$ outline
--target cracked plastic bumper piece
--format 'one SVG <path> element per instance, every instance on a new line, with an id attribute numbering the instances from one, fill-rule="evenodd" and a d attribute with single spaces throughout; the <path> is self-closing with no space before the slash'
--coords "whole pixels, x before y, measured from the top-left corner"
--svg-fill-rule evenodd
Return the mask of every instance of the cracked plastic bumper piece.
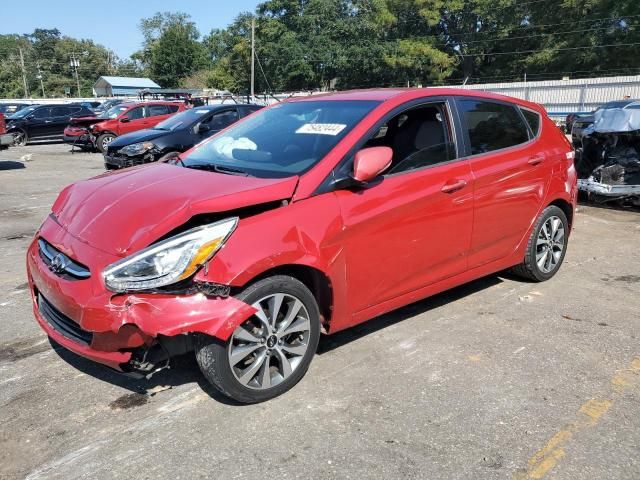
<path id="1" fill-rule="evenodd" d="M 587 192 L 594 193 L 605 196 L 618 197 L 632 195 L 640 195 L 640 185 L 615 185 L 600 183 L 592 179 L 578 179 L 578 186 L 579 190 Z"/>

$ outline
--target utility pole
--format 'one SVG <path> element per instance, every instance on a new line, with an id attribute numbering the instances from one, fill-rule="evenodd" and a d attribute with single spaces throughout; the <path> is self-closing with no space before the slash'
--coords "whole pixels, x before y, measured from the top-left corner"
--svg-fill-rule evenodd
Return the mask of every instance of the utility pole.
<path id="1" fill-rule="evenodd" d="M 43 78 L 39 63 L 38 61 L 37 66 L 38 73 L 37 78 L 40 80 L 42 92 L 42 97 L 45 98 L 46 98 L 44 86 L 43 82 Z"/>
<path id="2" fill-rule="evenodd" d="M 255 17 L 252 17 L 251 24 L 251 84 L 250 88 L 251 102 L 253 102 L 254 98 L 255 90 L 254 92 L 255 83 L 254 79 L 255 75 Z"/>
<path id="3" fill-rule="evenodd" d="M 19 48 L 19 53 L 21 66 L 23 83 L 25 95 L 25 99 L 29 97 L 29 94 L 27 85 L 25 68 L 24 59 L 22 48 Z"/>
<path id="4" fill-rule="evenodd" d="M 80 89 L 79 77 L 78 74 L 79 61 L 76 57 L 76 56 L 75 52 L 70 55 L 71 59 L 70 62 L 70 66 L 74 69 L 77 86 L 78 98 L 82 97 L 81 96 Z"/>

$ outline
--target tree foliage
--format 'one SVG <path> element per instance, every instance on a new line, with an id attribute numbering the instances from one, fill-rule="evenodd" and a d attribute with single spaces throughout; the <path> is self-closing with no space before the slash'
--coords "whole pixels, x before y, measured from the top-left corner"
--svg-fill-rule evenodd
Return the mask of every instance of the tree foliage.
<path id="1" fill-rule="evenodd" d="M 83 94 L 89 94 L 91 85 L 100 74 L 147 75 L 164 87 L 193 86 L 226 89 L 236 93 L 247 93 L 250 82 L 251 48 L 251 19 L 256 21 L 256 92 L 388 86 L 460 84 L 464 82 L 514 81 L 526 77 L 532 80 L 540 79 L 640 73 L 640 2 L 635 0 L 267 0 L 257 6 L 255 12 L 243 12 L 226 28 L 212 30 L 202 37 L 188 14 L 164 12 L 142 20 L 139 25 L 144 39 L 142 49 L 126 60 L 115 60 L 107 49 L 88 40 L 77 40 L 66 37 L 56 30 L 37 30 L 27 35 L 0 35 L 0 96 L 18 96 L 23 94 L 18 49 L 23 49 L 30 92 L 38 95 L 37 64 L 42 72 L 47 94 L 59 94 L 75 84 L 69 64 L 69 54 L 88 52 L 79 58 Z"/>
<path id="2" fill-rule="evenodd" d="M 0 98 L 16 98 L 25 97 L 22 75 L 22 65 L 19 53 L 22 49 L 28 93 L 35 98 L 43 97 L 43 90 L 46 97 L 62 97 L 68 90 L 72 96 L 78 96 L 77 86 L 74 70 L 71 65 L 72 56 L 78 60 L 78 78 L 80 85 L 80 96 L 92 96 L 92 87 L 99 75 L 136 75 L 137 69 L 129 62 L 120 62 L 112 52 L 90 40 L 79 40 L 64 36 L 56 29 L 37 29 L 30 34 L 20 35 L 0 35 Z"/>

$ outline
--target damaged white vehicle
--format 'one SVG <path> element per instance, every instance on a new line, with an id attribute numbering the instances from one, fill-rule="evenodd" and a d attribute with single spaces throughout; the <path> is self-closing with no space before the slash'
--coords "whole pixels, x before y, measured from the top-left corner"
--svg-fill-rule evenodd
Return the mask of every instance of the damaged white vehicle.
<path id="1" fill-rule="evenodd" d="M 587 194 L 591 200 L 601 203 L 612 202 L 640 206 L 640 100 L 622 108 L 600 110 L 595 113 L 593 124 L 585 129 L 581 147 L 576 150 L 576 167 L 578 174 L 578 188 Z"/>

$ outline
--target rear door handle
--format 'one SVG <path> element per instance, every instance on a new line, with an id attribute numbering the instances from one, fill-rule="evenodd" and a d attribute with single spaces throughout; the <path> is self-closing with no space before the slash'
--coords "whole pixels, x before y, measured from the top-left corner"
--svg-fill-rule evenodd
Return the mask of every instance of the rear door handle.
<path id="1" fill-rule="evenodd" d="M 467 185 L 467 181 L 460 179 L 456 180 L 451 180 L 446 183 L 442 186 L 441 191 L 445 193 L 452 193 L 462 189 L 463 188 Z"/>
<path id="2" fill-rule="evenodd" d="M 528 161 L 528 164 L 535 166 L 541 163 L 545 160 L 545 157 L 543 156 L 533 156 L 535 157 L 531 157 Z"/>

